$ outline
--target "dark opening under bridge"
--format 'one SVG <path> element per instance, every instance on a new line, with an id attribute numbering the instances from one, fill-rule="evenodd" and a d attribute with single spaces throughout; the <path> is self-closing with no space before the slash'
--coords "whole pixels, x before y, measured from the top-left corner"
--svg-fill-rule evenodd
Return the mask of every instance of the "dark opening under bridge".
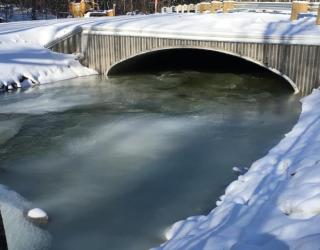
<path id="1" fill-rule="evenodd" d="M 68 53 L 82 53 L 82 58 L 81 62 L 86 66 L 94 69 L 103 74 L 107 74 L 117 64 L 133 57 L 151 52 L 172 49 L 181 49 L 181 48 L 206 50 L 219 52 L 241 58 L 268 69 L 286 79 L 291 85 L 296 93 L 303 95 L 309 94 L 315 88 L 320 86 L 320 36 L 310 36 L 297 35 L 267 34 L 259 36 L 232 34 L 228 36 L 220 36 L 213 33 L 207 35 L 187 33 L 170 33 L 166 34 L 156 30 L 145 32 L 134 30 L 128 30 L 120 25 L 115 28 L 114 24 L 110 27 L 108 24 L 101 27 L 97 26 L 83 27 L 46 46 L 57 52 Z M 178 15 L 168 15 L 169 18 Z"/>

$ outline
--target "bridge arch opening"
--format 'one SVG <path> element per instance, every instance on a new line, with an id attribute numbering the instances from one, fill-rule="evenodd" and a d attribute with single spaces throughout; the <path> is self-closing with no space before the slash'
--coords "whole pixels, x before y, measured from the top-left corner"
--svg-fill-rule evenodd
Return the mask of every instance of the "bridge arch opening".
<path id="1" fill-rule="evenodd" d="M 295 93 L 298 93 L 298 89 L 294 82 L 288 77 L 275 69 L 272 69 L 261 63 L 248 58 L 242 57 L 239 55 L 226 52 L 208 49 L 188 48 L 167 48 L 144 52 L 122 60 L 112 65 L 106 73 L 109 76 L 133 74 L 139 74 L 148 73 L 157 74 L 168 71 L 194 71 L 214 73 L 254 74 L 254 75 L 274 78 L 283 83 L 281 87 L 289 89 Z"/>

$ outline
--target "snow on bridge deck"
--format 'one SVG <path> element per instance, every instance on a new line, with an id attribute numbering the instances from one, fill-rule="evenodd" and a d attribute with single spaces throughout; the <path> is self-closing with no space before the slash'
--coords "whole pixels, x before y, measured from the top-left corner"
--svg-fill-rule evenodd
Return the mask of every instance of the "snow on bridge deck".
<path id="1" fill-rule="evenodd" d="M 311 14 L 291 23 L 289 13 L 259 13 L 237 12 L 235 13 L 199 14 L 161 14 L 151 15 L 121 16 L 109 18 L 71 19 L 46 20 L 40 21 L 19 22 L 4 24 L 0 24 L 0 41 L 17 42 L 12 40 L 12 36 L 18 35 L 26 41 L 40 45 L 44 45 L 52 41 L 77 28 L 81 27 L 85 29 L 105 31 L 114 34 L 150 36 L 173 37 L 212 40 L 220 39 L 226 41 L 242 41 L 266 42 L 266 39 L 271 42 L 277 42 L 287 38 L 289 43 L 320 45 L 320 27 L 315 25 L 316 16 Z"/>
<path id="2" fill-rule="evenodd" d="M 122 18 L 114 21 L 98 22 L 93 25 L 89 24 L 83 25 L 84 29 L 92 30 L 111 34 L 139 36 L 148 36 L 170 38 L 223 41 L 254 42 L 262 42 L 299 44 L 320 45 L 320 27 L 315 25 L 316 15 L 311 15 L 294 22 L 290 22 L 290 15 L 287 13 L 277 13 L 279 14 L 264 13 L 234 12 L 236 13 L 200 14 L 162 14 L 147 16 L 139 16 L 132 18 Z"/>

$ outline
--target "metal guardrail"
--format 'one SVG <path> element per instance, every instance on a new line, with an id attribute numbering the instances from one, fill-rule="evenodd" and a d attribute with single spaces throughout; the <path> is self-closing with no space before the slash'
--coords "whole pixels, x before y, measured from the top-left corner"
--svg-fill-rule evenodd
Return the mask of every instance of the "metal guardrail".
<path id="1" fill-rule="evenodd" d="M 259 2 L 251 1 L 253 2 L 248 2 L 242 1 L 244 2 L 237 2 L 235 3 L 235 7 L 236 9 L 247 10 L 276 10 L 283 11 L 288 10 L 286 11 L 291 11 L 292 2 Z M 319 7 L 319 2 L 310 2 L 309 5 L 311 11 L 316 11 Z"/>
<path id="2" fill-rule="evenodd" d="M 51 49 L 51 48 L 65 40 L 66 40 L 71 37 L 72 37 L 77 34 L 82 33 L 82 27 L 77 27 L 77 28 L 61 37 L 50 42 L 43 47 L 47 48 Z"/>
<path id="3" fill-rule="evenodd" d="M 262 10 L 266 9 L 271 10 L 277 10 L 281 11 L 282 10 L 291 10 L 292 3 L 288 2 L 236 2 L 235 5 L 235 9 L 252 10 Z"/>

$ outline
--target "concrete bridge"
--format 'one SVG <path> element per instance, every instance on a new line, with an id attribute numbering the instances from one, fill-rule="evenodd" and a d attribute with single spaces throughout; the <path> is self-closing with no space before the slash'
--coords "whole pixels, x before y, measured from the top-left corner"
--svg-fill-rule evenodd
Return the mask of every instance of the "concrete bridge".
<path id="1" fill-rule="evenodd" d="M 125 17 L 111 23 L 103 23 L 95 26 L 83 27 L 59 40 L 47 45 L 55 51 L 65 53 L 82 53 L 83 57 L 82 61 L 84 65 L 94 69 L 103 74 L 107 74 L 117 64 L 134 57 L 155 51 L 186 48 L 215 51 L 241 58 L 268 69 L 286 79 L 296 93 L 303 95 L 309 94 L 315 88 L 320 86 L 320 29 L 315 25 L 314 30 L 318 32 L 317 34 L 310 33 L 311 23 L 315 21 L 310 18 L 310 25 L 305 19 L 303 23 L 289 24 L 285 32 L 280 31 L 257 33 L 253 29 L 251 33 L 246 33 L 246 29 L 240 33 L 232 32 L 221 35 L 221 31 L 212 28 L 209 33 L 195 28 L 198 24 L 193 24 L 197 20 L 189 19 L 190 31 L 179 31 L 179 27 L 175 27 L 175 32 L 167 28 L 170 22 L 164 23 L 165 28 L 154 30 L 147 26 L 140 25 L 127 25 L 133 23 L 138 24 L 142 22 L 146 23 L 150 17 L 139 17 L 124 21 Z M 284 21 L 269 22 L 265 27 L 271 30 L 283 25 Z M 182 15 L 173 14 L 165 16 L 174 23 L 180 19 Z M 228 20 L 234 20 L 231 13 L 224 21 L 229 25 Z M 309 29 L 308 33 L 304 32 L 303 24 Z M 204 24 L 198 22 L 199 27 Z M 291 36 L 290 30 L 294 31 Z M 185 18 L 190 18 L 191 14 Z"/>

